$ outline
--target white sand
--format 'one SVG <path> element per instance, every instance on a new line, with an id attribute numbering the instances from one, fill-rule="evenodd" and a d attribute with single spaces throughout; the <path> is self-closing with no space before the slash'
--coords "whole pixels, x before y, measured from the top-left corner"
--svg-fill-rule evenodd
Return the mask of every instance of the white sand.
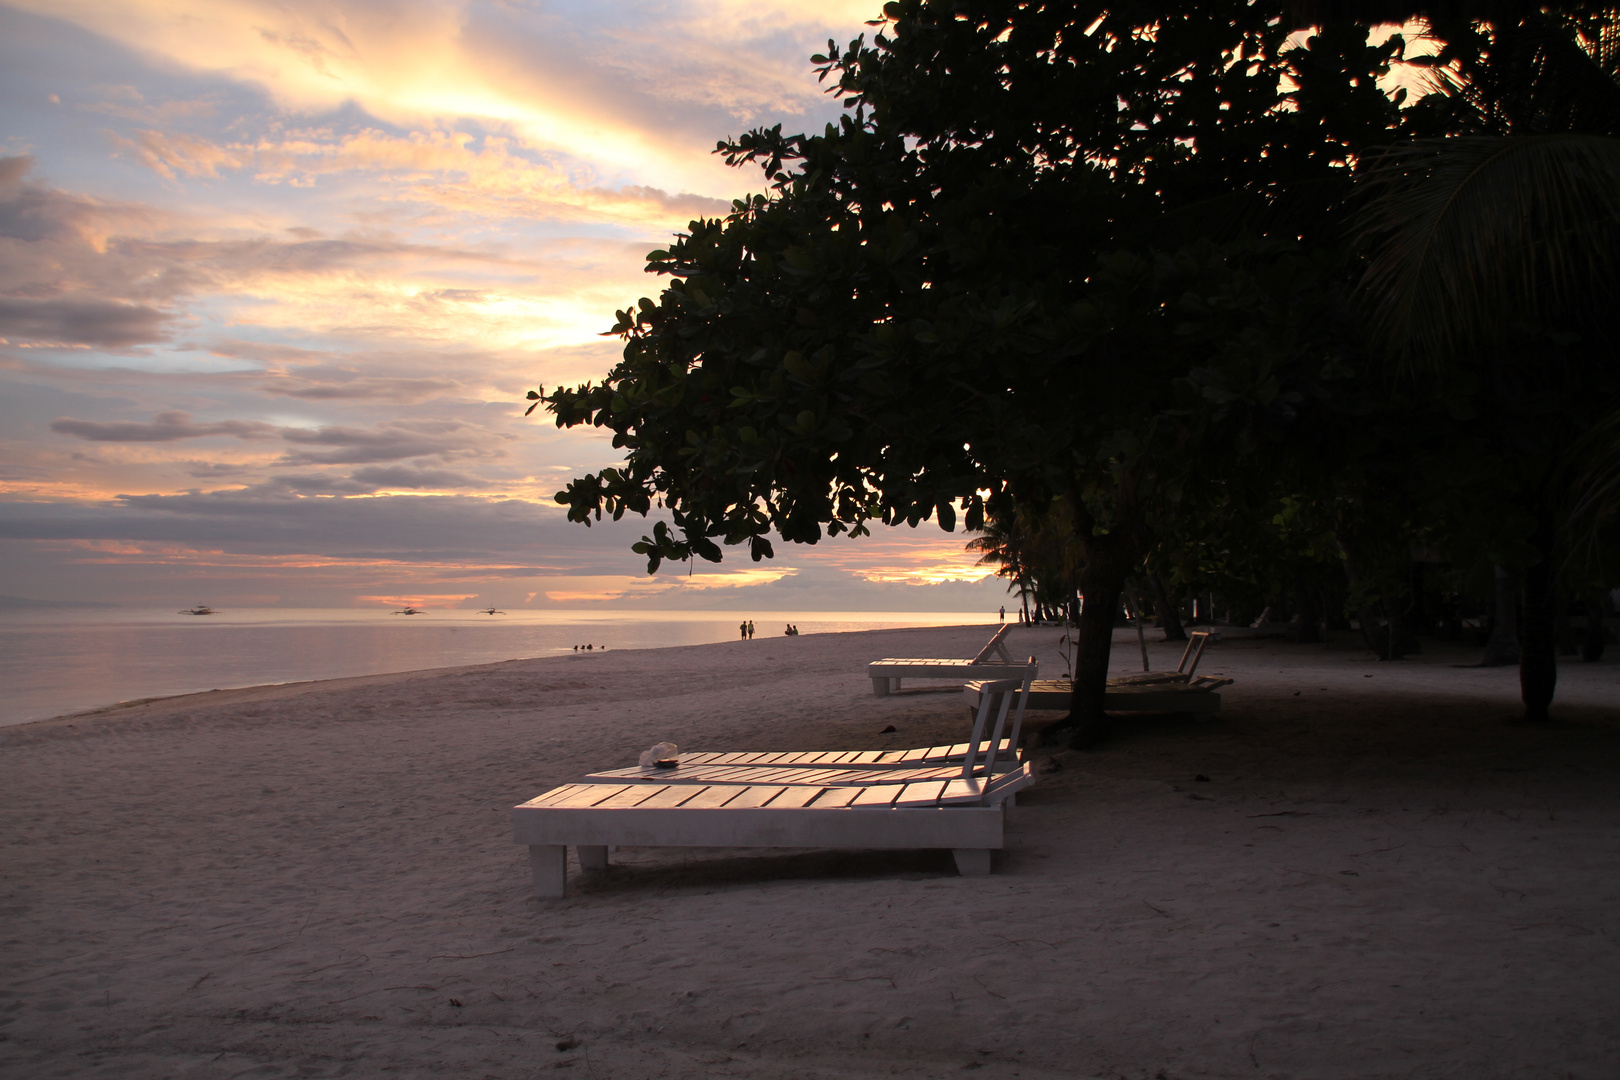
<path id="1" fill-rule="evenodd" d="M 966 714 L 954 692 L 873 697 L 862 665 L 883 655 L 973 655 L 987 630 L 947 627 L 608 653 L 186 697 L 0 731 L 0 1074 L 8 1078 L 300 1076 L 614 1077 L 1322 1077 L 1615 1077 L 1620 1070 L 1620 664 L 1565 665 L 1552 727 L 1514 727 L 1516 672 L 1454 668 L 1477 651 L 1449 647 L 1405 663 L 1379 664 L 1357 649 L 1230 641 L 1209 651 L 1202 671 L 1233 674 L 1220 721 L 1133 720 L 1100 752 L 1042 751 L 1049 771 L 1020 804 L 990 878 L 957 878 L 948 854 L 628 850 L 604 877 L 572 881 L 567 901 L 537 902 L 507 820 L 511 805 L 668 738 L 692 749 L 916 746 L 962 737 Z M 1057 630 L 1015 630 L 1012 643 L 1053 669 Z M 1115 666 L 1136 667 L 1134 638 L 1120 635 Z M 1173 666 L 1179 650 L 1159 645 L 1155 667 Z"/>

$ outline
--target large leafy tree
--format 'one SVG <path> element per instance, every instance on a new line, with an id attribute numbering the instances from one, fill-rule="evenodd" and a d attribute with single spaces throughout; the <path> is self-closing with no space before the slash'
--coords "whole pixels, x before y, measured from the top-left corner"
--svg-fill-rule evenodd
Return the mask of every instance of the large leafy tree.
<path id="1" fill-rule="evenodd" d="M 1272 455 L 1260 451 L 1332 395 L 1322 369 L 1342 360 L 1347 269 L 1334 216 L 1359 148 L 1389 141 L 1404 117 L 1375 84 L 1402 43 L 1368 44 L 1366 28 L 1346 22 L 1292 46 L 1286 8 L 1240 0 L 1145 7 L 996 0 L 906 0 L 888 5 L 878 34 L 816 58 L 849 107 L 841 122 L 811 136 L 761 128 L 718 147 L 730 163 L 763 167 L 770 193 L 739 200 L 725 219 L 696 221 L 647 267 L 669 279 L 660 295 L 618 314 L 625 356 L 602 383 L 540 393 L 560 425 L 591 423 L 612 429 L 624 466 L 574 480 L 559 497 L 574 518 L 668 511 L 638 546 L 655 570 L 662 559 L 721 558 L 721 544 L 748 544 L 755 560 L 773 555 L 771 536 L 804 543 L 886 522 L 984 523 L 986 512 L 1064 500 L 1080 557 L 1081 621 L 1073 719 L 1082 729 L 1100 726 L 1112 625 L 1122 586 L 1165 526 L 1194 511 L 1213 486 L 1266 484 Z"/>

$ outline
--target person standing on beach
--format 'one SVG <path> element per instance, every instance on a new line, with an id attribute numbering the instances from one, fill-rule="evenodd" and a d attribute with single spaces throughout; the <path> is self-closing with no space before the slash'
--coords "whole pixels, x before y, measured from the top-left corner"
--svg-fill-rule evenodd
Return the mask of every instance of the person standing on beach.
<path id="1" fill-rule="evenodd" d="M 1004 605 L 1000 607 L 999 614 L 999 621 L 1003 623 L 1005 622 L 1005 609 Z"/>
<path id="2" fill-rule="evenodd" d="M 741 623 L 739 627 L 741 640 L 747 640 L 748 636 L 748 625 L 746 621 Z"/>
<path id="3" fill-rule="evenodd" d="M 749 640 L 753 639 L 755 632 L 755 626 L 753 620 L 748 620 L 746 623 L 746 635 Z"/>

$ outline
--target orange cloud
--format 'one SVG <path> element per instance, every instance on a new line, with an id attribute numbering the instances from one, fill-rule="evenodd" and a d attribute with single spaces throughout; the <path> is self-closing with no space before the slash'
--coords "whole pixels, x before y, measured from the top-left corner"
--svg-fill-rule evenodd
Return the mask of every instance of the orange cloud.
<path id="1" fill-rule="evenodd" d="M 672 4 L 660 15 L 644 8 L 618 26 L 610 15 L 588 36 L 560 16 L 542 12 L 519 24 L 471 4 L 400 0 L 386 5 L 349 0 L 18 0 L 18 6 L 63 19 L 189 70 L 217 73 L 264 87 L 282 107 L 310 115 L 352 103 L 389 123 L 417 128 L 447 117 L 478 118 L 508 126 L 533 145 L 561 150 L 608 173 L 648 179 L 649 163 L 679 190 L 729 190 L 733 182 L 684 123 L 670 121 L 670 101 L 712 110 L 741 127 L 755 118 L 820 109 L 825 103 L 806 58 L 829 37 L 850 38 L 879 7 L 875 0 L 807 5 L 791 0 Z"/>
<path id="2" fill-rule="evenodd" d="M 478 592 L 461 594 L 423 594 L 392 596 L 363 595 L 354 597 L 354 604 L 359 605 L 379 604 L 394 607 L 412 607 L 428 609 L 434 608 L 445 609 L 455 608 L 467 600 L 476 597 Z"/>

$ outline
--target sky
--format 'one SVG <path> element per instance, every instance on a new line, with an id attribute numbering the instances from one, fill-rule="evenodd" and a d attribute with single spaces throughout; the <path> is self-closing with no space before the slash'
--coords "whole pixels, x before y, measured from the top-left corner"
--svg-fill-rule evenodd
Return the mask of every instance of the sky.
<path id="1" fill-rule="evenodd" d="M 0 0 L 0 595 L 138 605 L 525 607 L 626 606 L 763 610 L 991 610 L 1009 598 L 954 535 L 929 524 L 807 546 L 779 545 L 776 560 L 752 564 L 743 552 L 650 576 L 628 546 L 650 528 L 644 520 L 570 525 L 552 497 L 570 478 L 618 461 L 606 436 L 523 415 L 527 389 L 602 378 L 617 358 L 612 313 L 660 287 L 643 260 L 695 217 L 723 214 L 732 199 L 764 188 L 759 174 L 726 168 L 711 152 L 717 140 L 761 125 L 817 130 L 840 110 L 817 82 L 809 54 L 865 31 L 879 0 L 616 0 L 613 4 L 502 0 Z"/>

